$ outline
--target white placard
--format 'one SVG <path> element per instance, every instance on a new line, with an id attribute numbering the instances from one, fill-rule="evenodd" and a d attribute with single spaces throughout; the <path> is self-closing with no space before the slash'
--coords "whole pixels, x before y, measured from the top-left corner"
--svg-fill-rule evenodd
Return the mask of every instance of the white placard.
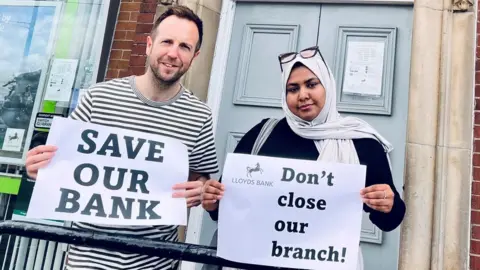
<path id="1" fill-rule="evenodd" d="M 8 128 L 7 129 L 5 133 L 4 139 L 2 147 L 2 150 L 7 151 L 12 151 L 17 152 L 21 151 L 25 131 L 24 129 Z"/>
<path id="2" fill-rule="evenodd" d="M 56 145 L 58 149 L 53 159 L 47 167 L 39 171 L 27 214 L 27 218 L 36 218 L 118 225 L 186 225 L 187 209 L 185 198 L 172 198 L 174 184 L 187 181 L 189 166 L 187 147 L 177 140 L 163 136 L 110 127 L 59 117 L 54 117 L 47 141 L 47 145 Z"/>
<path id="3" fill-rule="evenodd" d="M 225 185 L 225 193 L 220 203 L 218 225 L 218 242 L 217 255 L 225 259 L 243 263 L 305 269 L 356 270 L 361 228 L 362 212 L 362 202 L 360 191 L 365 186 L 366 167 L 361 165 L 326 163 L 293 159 L 286 159 L 238 154 L 228 154 L 224 168 L 222 181 Z"/>
<path id="4" fill-rule="evenodd" d="M 348 94 L 354 94 L 372 96 L 380 96 L 382 92 L 383 71 L 385 43 L 384 41 L 349 41 L 347 44 L 347 52 L 343 87 L 342 92 Z"/>
<path id="5" fill-rule="evenodd" d="M 54 59 L 46 87 L 46 91 L 45 95 L 44 100 L 56 101 L 69 102 L 75 78 L 78 63 L 78 59 Z"/>

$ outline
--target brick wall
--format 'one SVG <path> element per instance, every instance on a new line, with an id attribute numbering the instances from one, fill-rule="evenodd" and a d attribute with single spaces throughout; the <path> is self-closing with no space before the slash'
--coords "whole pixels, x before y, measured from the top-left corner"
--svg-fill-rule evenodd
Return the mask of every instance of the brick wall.
<path id="1" fill-rule="evenodd" d="M 475 107 L 474 124 L 473 161 L 473 172 L 471 209 L 471 236 L 470 259 L 470 270 L 476 270 L 480 269 L 480 41 L 479 35 L 480 33 L 480 22 L 477 15 L 477 39 L 475 73 Z M 480 0 L 476 3 L 480 4 Z"/>
<path id="2" fill-rule="evenodd" d="M 146 38 L 148 34 L 152 29 L 157 7 L 157 0 L 121 0 L 120 9 L 117 22 L 115 29 L 115 33 L 107 69 L 106 80 L 132 75 L 140 75 L 144 73 L 146 57 L 145 53 L 146 45 Z"/>

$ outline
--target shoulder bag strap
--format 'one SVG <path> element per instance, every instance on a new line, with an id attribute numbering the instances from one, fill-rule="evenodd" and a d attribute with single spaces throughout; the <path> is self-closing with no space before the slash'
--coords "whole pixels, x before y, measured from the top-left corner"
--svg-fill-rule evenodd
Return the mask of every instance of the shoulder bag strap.
<path id="1" fill-rule="evenodd" d="M 257 137 L 255 142 L 252 148 L 251 154 L 253 155 L 257 155 L 260 149 L 263 145 L 278 122 L 279 120 L 277 119 L 271 118 L 266 121 Z"/>

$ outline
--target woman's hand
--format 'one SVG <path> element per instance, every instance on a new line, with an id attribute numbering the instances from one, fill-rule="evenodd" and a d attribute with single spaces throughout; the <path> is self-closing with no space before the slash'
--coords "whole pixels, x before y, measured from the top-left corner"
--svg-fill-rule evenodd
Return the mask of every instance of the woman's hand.
<path id="1" fill-rule="evenodd" d="M 386 184 L 376 184 L 378 185 L 373 185 L 365 188 L 360 191 L 361 195 L 365 204 L 371 208 L 375 210 L 380 211 L 384 213 L 389 213 L 392 209 L 394 201 L 394 197 L 395 195 L 390 186 Z"/>
<path id="2" fill-rule="evenodd" d="M 217 209 L 218 207 L 218 202 L 222 197 L 224 193 L 224 185 L 217 181 L 218 180 L 211 179 L 207 181 L 206 181 L 203 187 L 201 198 L 203 208 L 207 211 L 213 211 Z"/>

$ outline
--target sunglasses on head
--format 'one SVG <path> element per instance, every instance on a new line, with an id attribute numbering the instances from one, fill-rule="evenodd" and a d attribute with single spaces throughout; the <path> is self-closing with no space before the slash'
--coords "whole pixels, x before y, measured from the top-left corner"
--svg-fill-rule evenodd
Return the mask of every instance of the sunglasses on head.
<path id="1" fill-rule="evenodd" d="M 320 51 L 318 46 L 314 46 L 302 50 L 299 52 L 291 52 L 280 54 L 278 57 L 280 64 L 281 71 L 283 72 L 283 69 L 282 65 L 292 61 L 299 55 L 304 59 L 312 58 L 313 57 L 318 53 L 323 61 L 324 61 L 323 57 Z"/>

